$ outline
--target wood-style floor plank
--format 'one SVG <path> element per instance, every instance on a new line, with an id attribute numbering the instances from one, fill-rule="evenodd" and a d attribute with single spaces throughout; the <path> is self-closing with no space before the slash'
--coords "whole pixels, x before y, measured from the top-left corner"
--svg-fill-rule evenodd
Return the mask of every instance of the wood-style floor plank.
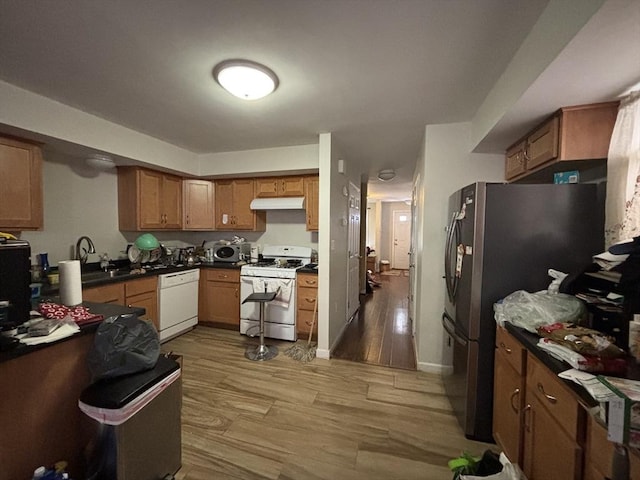
<path id="1" fill-rule="evenodd" d="M 492 446 L 465 439 L 443 392 L 442 378 L 437 375 L 335 359 L 316 359 L 308 363 L 297 362 L 281 353 L 290 343 L 273 341 L 282 351 L 275 359 L 267 362 L 251 362 L 244 357 L 245 347 L 256 342 L 233 331 L 204 327 L 198 328 L 164 344 L 163 349 L 183 356 L 182 467 L 176 476 L 178 480 L 233 479 L 307 480 L 366 479 L 371 480 L 452 478 L 446 463 L 464 450 L 479 454 Z"/>
<path id="2" fill-rule="evenodd" d="M 408 277 L 403 275 L 378 275 L 380 286 L 373 289 L 372 293 L 361 296 L 361 305 L 358 313 L 347 327 L 339 344 L 333 353 L 335 358 L 396 368 L 413 370 L 417 368 L 415 349 L 412 333 L 412 328 L 408 313 L 408 298 L 409 288 Z"/>

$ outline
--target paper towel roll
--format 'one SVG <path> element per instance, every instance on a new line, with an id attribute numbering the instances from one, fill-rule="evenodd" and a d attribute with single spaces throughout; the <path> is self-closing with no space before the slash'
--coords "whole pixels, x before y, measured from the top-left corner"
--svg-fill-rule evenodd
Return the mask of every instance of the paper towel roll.
<path id="1" fill-rule="evenodd" d="M 58 262 L 60 278 L 59 277 L 60 289 L 60 296 L 62 304 L 66 306 L 75 306 L 82 303 L 82 292 L 81 269 L 79 260 L 71 260 L 67 261 L 62 261 Z"/>

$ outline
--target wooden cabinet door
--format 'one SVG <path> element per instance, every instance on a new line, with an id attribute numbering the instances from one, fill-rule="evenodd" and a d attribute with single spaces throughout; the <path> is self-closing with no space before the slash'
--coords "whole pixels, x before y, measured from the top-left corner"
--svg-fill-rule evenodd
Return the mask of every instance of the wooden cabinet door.
<path id="1" fill-rule="evenodd" d="M 0 137 L 0 229 L 13 230 L 33 230 L 42 229 L 43 225 L 42 157 L 40 148 L 34 145 L 7 138 Z"/>
<path id="2" fill-rule="evenodd" d="M 528 389 L 527 394 L 527 405 L 524 417 L 524 427 L 525 433 L 523 470 L 529 480 L 547 480 L 551 479 L 580 480 L 582 472 L 582 449 L 565 431 L 560 428 L 553 417 L 542 404 L 536 395 L 530 394 Z"/>
<path id="3" fill-rule="evenodd" d="M 162 180 L 162 193 L 161 206 L 163 218 L 162 223 L 162 227 L 166 229 L 181 229 L 182 225 L 182 204 L 183 200 L 182 193 L 182 180 L 180 177 L 164 174 Z"/>
<path id="4" fill-rule="evenodd" d="M 162 194 L 163 174 L 155 171 L 140 169 L 138 172 L 138 195 L 139 199 L 138 203 L 139 229 L 163 229 Z M 135 206 L 130 207 L 135 209 Z"/>
<path id="5" fill-rule="evenodd" d="M 281 196 L 290 197 L 305 196 L 304 177 L 294 176 L 290 176 L 288 177 L 283 177 L 279 179 L 279 191 Z"/>
<path id="6" fill-rule="evenodd" d="M 219 230 L 232 230 L 233 228 L 232 222 L 233 214 L 233 195 L 234 185 L 232 180 L 216 180 L 215 185 L 215 228 Z"/>
<path id="7" fill-rule="evenodd" d="M 82 294 L 83 301 L 89 302 L 125 305 L 124 284 L 122 283 L 116 283 L 114 284 L 110 284 L 83 289 Z"/>
<path id="8" fill-rule="evenodd" d="M 318 231 L 319 227 L 319 176 L 311 176 L 305 178 L 305 197 L 306 219 L 306 231 Z"/>
<path id="9" fill-rule="evenodd" d="M 526 172 L 525 151 L 525 142 L 521 142 L 508 150 L 507 149 L 505 160 L 505 179 L 508 180 L 512 179 Z"/>
<path id="10" fill-rule="evenodd" d="M 205 295 L 203 302 L 205 313 L 204 319 L 200 319 L 200 323 L 222 324 L 238 330 L 240 325 L 240 315 L 239 284 L 227 282 L 211 281 L 207 281 L 204 289 Z"/>
<path id="11" fill-rule="evenodd" d="M 214 222 L 215 215 L 214 208 L 214 189 L 213 182 L 204 180 L 194 180 L 190 179 L 183 182 L 184 207 L 184 230 L 213 230 L 215 225 Z"/>
<path id="12" fill-rule="evenodd" d="M 523 376 L 512 367 L 502 350 L 497 347 L 495 356 L 494 373 L 494 398 L 493 435 L 496 442 L 503 450 L 512 463 L 522 464 L 522 412 L 524 405 L 525 389 L 524 391 L 525 382 Z"/>
<path id="13" fill-rule="evenodd" d="M 250 207 L 250 203 L 255 197 L 254 179 L 238 179 L 234 181 L 233 192 L 233 207 L 234 223 L 233 225 L 235 229 L 254 230 L 255 226 L 255 212 Z"/>
<path id="14" fill-rule="evenodd" d="M 154 292 L 143 293 L 127 297 L 126 302 L 127 306 L 132 307 L 141 307 L 145 309 L 145 314 L 139 318 L 152 321 L 157 330 L 159 329 L 157 300 L 157 294 L 154 290 Z"/>
<path id="15" fill-rule="evenodd" d="M 530 170 L 553 160 L 558 157 L 559 118 L 555 116 L 534 132 L 527 138 L 527 145 L 525 153 L 527 166 L 527 170 Z"/>
<path id="16" fill-rule="evenodd" d="M 257 178 L 255 181 L 255 196 L 258 198 L 263 198 L 276 197 L 279 195 L 278 191 L 279 177 L 265 177 L 263 178 Z"/>

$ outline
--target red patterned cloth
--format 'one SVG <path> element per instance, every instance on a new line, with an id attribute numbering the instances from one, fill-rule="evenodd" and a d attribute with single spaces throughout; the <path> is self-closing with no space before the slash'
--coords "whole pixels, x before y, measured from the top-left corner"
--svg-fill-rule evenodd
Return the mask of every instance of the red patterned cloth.
<path id="1" fill-rule="evenodd" d="M 88 308 L 83 306 L 69 307 L 51 302 L 44 302 L 39 304 L 39 311 L 45 318 L 52 319 L 62 319 L 69 316 L 79 325 L 82 325 L 97 322 L 103 320 L 103 316 L 98 314 L 91 313 Z"/>

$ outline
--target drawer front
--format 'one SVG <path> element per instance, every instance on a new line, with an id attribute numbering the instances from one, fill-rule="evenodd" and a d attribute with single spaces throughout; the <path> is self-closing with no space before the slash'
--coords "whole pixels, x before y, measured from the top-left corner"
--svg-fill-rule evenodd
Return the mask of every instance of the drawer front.
<path id="1" fill-rule="evenodd" d="M 124 305 L 125 301 L 123 283 L 116 283 L 85 289 L 82 292 L 83 301 L 101 303 L 110 303 Z"/>
<path id="2" fill-rule="evenodd" d="M 155 292 L 157 288 L 157 276 L 152 276 L 125 282 L 125 296 L 127 297 L 144 293 L 151 292 Z"/>
<path id="3" fill-rule="evenodd" d="M 231 282 L 238 283 L 240 280 L 240 270 L 232 269 L 204 269 L 204 276 L 207 281 L 227 282 Z M 201 269 L 201 274 L 203 272 Z"/>
<path id="4" fill-rule="evenodd" d="M 298 287 L 303 287 L 318 288 L 318 280 L 317 275 L 309 274 L 298 274 L 297 277 Z"/>
<path id="5" fill-rule="evenodd" d="M 504 354 L 504 357 L 515 370 L 518 374 L 522 375 L 525 369 L 526 349 L 513 336 L 509 334 L 507 330 L 501 327 L 497 327 L 496 334 L 496 348 Z"/>
<path id="6" fill-rule="evenodd" d="M 298 309 L 305 310 L 313 310 L 316 303 L 317 295 L 317 290 L 312 288 L 302 287 L 297 288 L 297 305 Z"/>
<path id="7" fill-rule="evenodd" d="M 544 406 L 561 427 L 565 429 L 571 438 L 576 438 L 578 433 L 579 415 L 581 407 L 566 386 L 563 385 L 560 380 L 537 359 L 531 354 L 527 360 L 527 377 L 526 381 L 527 397 L 530 393 L 538 398 L 540 404 Z"/>

